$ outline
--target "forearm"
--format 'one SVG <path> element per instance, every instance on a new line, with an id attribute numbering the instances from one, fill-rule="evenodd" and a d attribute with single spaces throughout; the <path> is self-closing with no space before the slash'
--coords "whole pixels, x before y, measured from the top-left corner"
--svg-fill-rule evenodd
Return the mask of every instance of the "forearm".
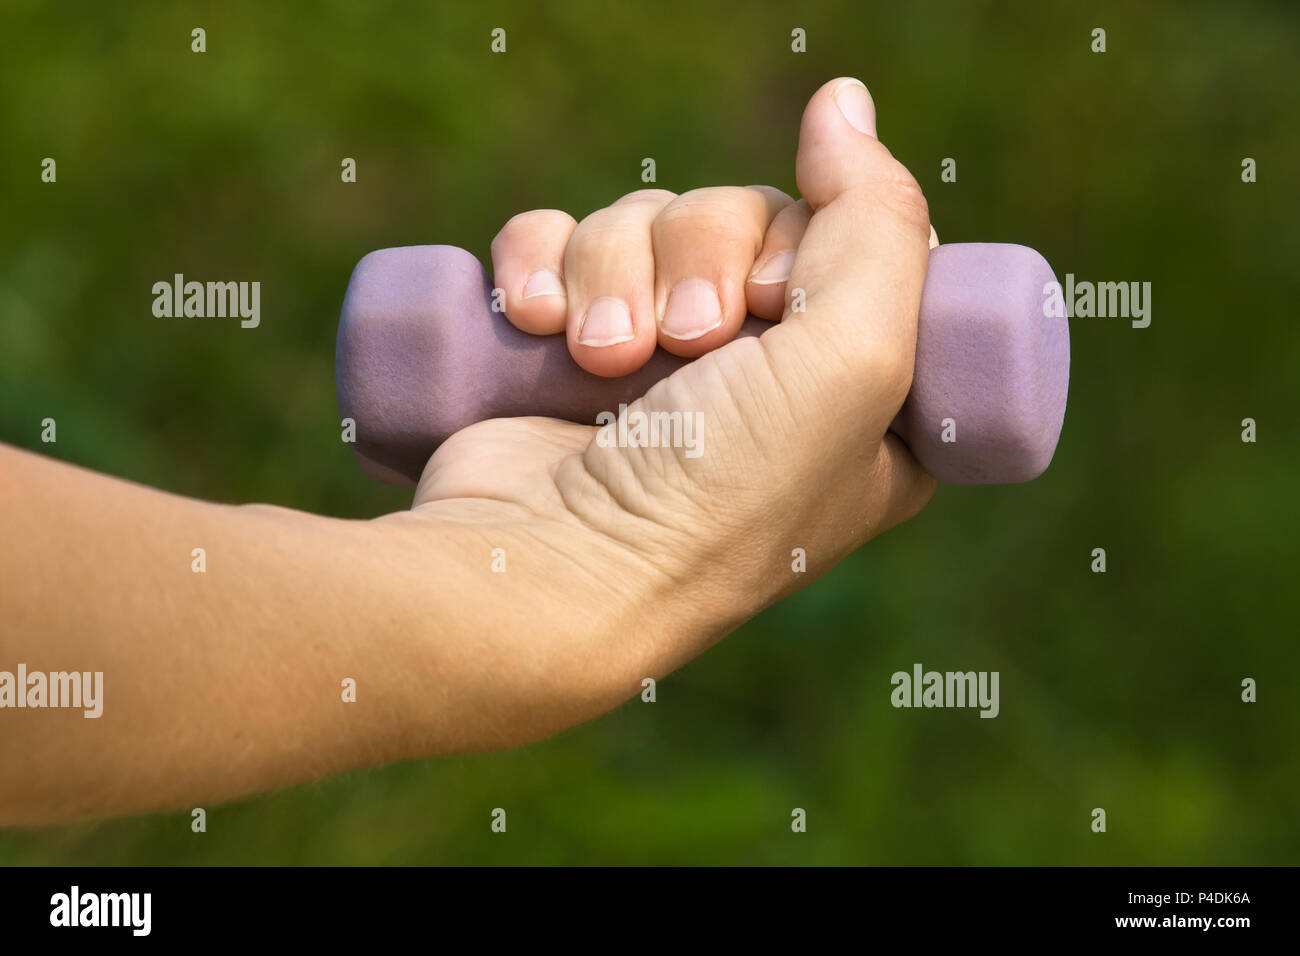
<path id="1" fill-rule="evenodd" d="M 90 815 L 201 805 L 371 764 L 405 758 L 520 743 L 595 715 L 635 692 L 642 657 L 625 651 L 646 639 L 631 602 L 599 577 L 600 539 L 584 543 L 593 565 L 553 568 L 554 554 L 508 505 L 467 522 L 407 513 L 367 522 L 335 520 L 267 506 L 226 506 L 180 498 L 0 446 L 0 671 L 102 673 L 102 715 L 88 719 L 80 708 L 0 708 L 0 824 L 30 823 Z M 508 571 L 492 572 L 492 548 L 505 547 Z M 355 682 L 355 703 L 344 700 L 347 679 Z M 204 570 L 195 570 L 197 548 L 203 549 Z M 614 653 L 612 633 L 627 643 Z"/>

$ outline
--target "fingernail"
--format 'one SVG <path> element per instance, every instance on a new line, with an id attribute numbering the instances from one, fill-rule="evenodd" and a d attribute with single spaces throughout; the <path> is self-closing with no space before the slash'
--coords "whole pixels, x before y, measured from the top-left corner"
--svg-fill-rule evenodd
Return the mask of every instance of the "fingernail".
<path id="1" fill-rule="evenodd" d="M 591 303 L 581 326 L 578 339 L 579 344 L 594 347 L 605 347 L 629 341 L 634 338 L 634 330 L 629 307 L 623 300 L 613 297 L 601 297 Z"/>
<path id="2" fill-rule="evenodd" d="M 666 306 L 661 331 L 668 336 L 681 340 L 691 340 L 702 336 L 719 326 L 722 321 L 720 300 L 713 284 L 701 278 L 690 278 L 681 281 L 671 291 Z"/>
<path id="3" fill-rule="evenodd" d="M 837 105 L 844 118 L 858 131 L 876 138 L 876 113 L 872 99 L 865 85 L 856 79 L 847 79 L 836 88 L 833 95 Z"/>
<path id="4" fill-rule="evenodd" d="M 537 296 L 550 295 L 562 295 L 565 291 L 563 283 L 555 272 L 543 269 L 533 272 L 527 280 L 523 289 L 522 298 L 527 299 Z"/>
<path id="5" fill-rule="evenodd" d="M 761 267 L 756 267 L 750 277 L 749 282 L 762 285 L 782 283 L 788 281 L 797 252 L 791 248 L 776 253 L 769 257 Z"/>

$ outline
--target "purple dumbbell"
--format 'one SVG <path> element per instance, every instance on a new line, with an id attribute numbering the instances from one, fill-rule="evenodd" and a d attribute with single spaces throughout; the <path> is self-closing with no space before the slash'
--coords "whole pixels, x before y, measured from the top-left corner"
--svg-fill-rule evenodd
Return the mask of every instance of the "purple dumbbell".
<path id="1" fill-rule="evenodd" d="M 340 414 L 357 422 L 353 451 L 369 475 L 390 484 L 412 485 L 439 444 L 459 429 L 489 418 L 540 415 L 594 425 L 599 412 L 616 410 L 689 361 L 658 350 L 643 368 L 624 378 L 602 378 L 586 372 L 571 359 L 564 334 L 536 337 L 516 330 L 501 313 L 492 311 L 492 286 L 479 261 L 469 253 L 449 245 L 382 249 L 366 255 L 354 269 L 343 303 L 336 348 L 336 381 Z M 1069 350 L 1067 319 L 1045 315 L 1045 285 L 1056 280 L 1048 263 L 1036 251 L 1016 244 L 947 244 L 931 250 L 921 306 L 913 385 L 891 429 L 905 441 L 927 472 L 942 482 L 960 484 L 1023 482 L 1037 477 L 1049 465 L 1062 428 L 1068 384 Z M 759 334 L 771 324 L 750 316 L 740 334 Z"/>

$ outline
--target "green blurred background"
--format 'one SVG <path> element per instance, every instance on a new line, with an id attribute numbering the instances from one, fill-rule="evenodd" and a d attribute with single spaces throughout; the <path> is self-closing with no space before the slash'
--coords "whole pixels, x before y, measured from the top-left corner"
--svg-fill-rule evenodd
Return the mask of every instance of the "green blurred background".
<path id="1" fill-rule="evenodd" d="M 186 495 L 363 517 L 406 506 L 408 495 L 366 480 L 340 440 L 332 374 L 335 321 L 351 266 L 373 247 L 434 242 L 462 245 L 485 259 L 491 236 L 510 215 L 534 207 L 563 207 L 579 217 L 636 187 L 647 155 L 666 189 L 765 181 L 793 192 L 794 139 L 803 102 L 828 77 L 859 75 L 877 98 L 880 135 L 921 181 L 943 241 L 1023 241 L 1081 279 L 1152 282 L 1152 326 L 1100 318 L 1072 320 L 1073 378 L 1064 436 L 1050 472 L 1029 486 L 942 489 L 920 518 L 872 544 L 660 685 L 656 705 L 633 701 L 604 718 L 520 751 L 388 766 L 209 811 L 208 834 L 192 834 L 188 813 L 0 833 L 0 863 L 383 864 L 462 863 L 1293 863 L 1300 859 L 1296 626 L 1297 208 L 1300 10 L 1290 4 L 698 3 L 273 3 L 63 4 L 6 0 L 1 14 L 0 439 Z M 152 317 L 152 283 L 173 275 L 262 281 L 262 325 Z M 889 675 L 918 662 L 937 670 L 1000 670 L 1002 712 L 891 709 Z M 491 808 L 508 809 L 509 834 L 490 833 Z M 58 419 L 58 445 L 39 442 L 43 417 Z M 357 158 L 358 183 L 340 183 L 341 158 Z M 190 29 L 206 28 L 208 53 L 190 53 Z M 1092 548 L 1108 550 L 1108 573 L 1090 573 Z M 808 833 L 790 832 L 791 808 L 807 809 Z M 1090 832 L 1092 807 L 1107 809 L 1108 833 Z M 489 52 L 493 27 L 507 29 L 507 54 Z M 1258 703 L 1240 701 L 1242 677 L 1258 680 Z M 58 160 L 57 185 L 39 181 L 45 156 Z M 1258 443 L 1240 441 L 1242 418 L 1258 420 Z M 1258 160 L 1258 183 L 1241 182 L 1242 158 Z M 1107 53 L 1090 52 L 1092 28 L 1107 29 Z M 942 158 L 957 159 L 957 183 L 940 182 Z M 792 28 L 806 29 L 808 53 L 790 52 Z"/>

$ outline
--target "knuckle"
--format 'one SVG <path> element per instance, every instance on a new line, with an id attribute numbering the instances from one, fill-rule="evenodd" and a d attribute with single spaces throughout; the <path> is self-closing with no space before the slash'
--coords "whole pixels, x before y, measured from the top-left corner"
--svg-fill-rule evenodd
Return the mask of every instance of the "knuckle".
<path id="1" fill-rule="evenodd" d="M 863 389 L 872 406 L 888 406 L 898 411 L 910 391 L 913 373 L 914 352 L 892 337 L 872 337 L 865 342 L 860 342 L 852 357 L 845 362 L 842 371 L 856 382 L 855 388 Z"/>
<path id="2" fill-rule="evenodd" d="M 885 202 L 907 225 L 917 227 L 928 239 L 930 227 L 928 203 L 921 188 L 912 174 L 904 165 L 892 160 L 885 174 L 882 184 L 882 194 Z"/>
<path id="3" fill-rule="evenodd" d="M 745 190 L 756 192 L 762 196 L 766 201 L 774 201 L 778 203 L 782 206 L 788 205 L 794 202 L 794 198 L 780 188 L 764 184 L 752 184 L 745 187 Z"/>
<path id="4" fill-rule="evenodd" d="M 578 225 L 569 242 L 569 253 L 580 252 L 599 246 L 608 246 L 622 248 L 631 245 L 644 245 L 647 240 L 648 231 L 645 223 L 640 220 L 632 220 L 616 214 L 609 214 L 611 210 L 607 209 L 591 214 Z"/>
<path id="5" fill-rule="evenodd" d="M 620 205 L 639 202 L 651 202 L 662 205 L 670 202 L 677 198 L 677 194 L 669 190 L 656 188 L 647 188 L 633 191 L 619 198 L 613 205 Z"/>
<path id="6" fill-rule="evenodd" d="M 705 235 L 723 238 L 750 237 L 761 241 L 761 230 L 754 210 L 756 197 L 760 204 L 763 200 L 750 190 L 740 187 L 718 187 L 695 190 L 683 194 L 662 209 L 652 225 L 656 240 L 674 241 L 684 233 Z"/>
<path id="7" fill-rule="evenodd" d="M 806 199 L 801 199 L 784 207 L 773 219 L 768 231 L 797 229 L 801 231 L 805 229 L 812 216 L 812 208 Z"/>
<path id="8" fill-rule="evenodd" d="M 495 254 L 500 247 L 516 241 L 525 234 L 541 232 L 565 234 L 573 229 L 576 224 L 572 216 L 562 210 L 552 209 L 536 209 L 517 214 L 509 219 L 492 240 L 492 250 Z"/>
<path id="9" fill-rule="evenodd" d="M 913 377 L 913 356 L 898 346 L 883 344 L 873 350 L 866 360 L 868 367 L 866 376 L 881 403 L 896 408 L 901 407 L 911 388 Z"/>

